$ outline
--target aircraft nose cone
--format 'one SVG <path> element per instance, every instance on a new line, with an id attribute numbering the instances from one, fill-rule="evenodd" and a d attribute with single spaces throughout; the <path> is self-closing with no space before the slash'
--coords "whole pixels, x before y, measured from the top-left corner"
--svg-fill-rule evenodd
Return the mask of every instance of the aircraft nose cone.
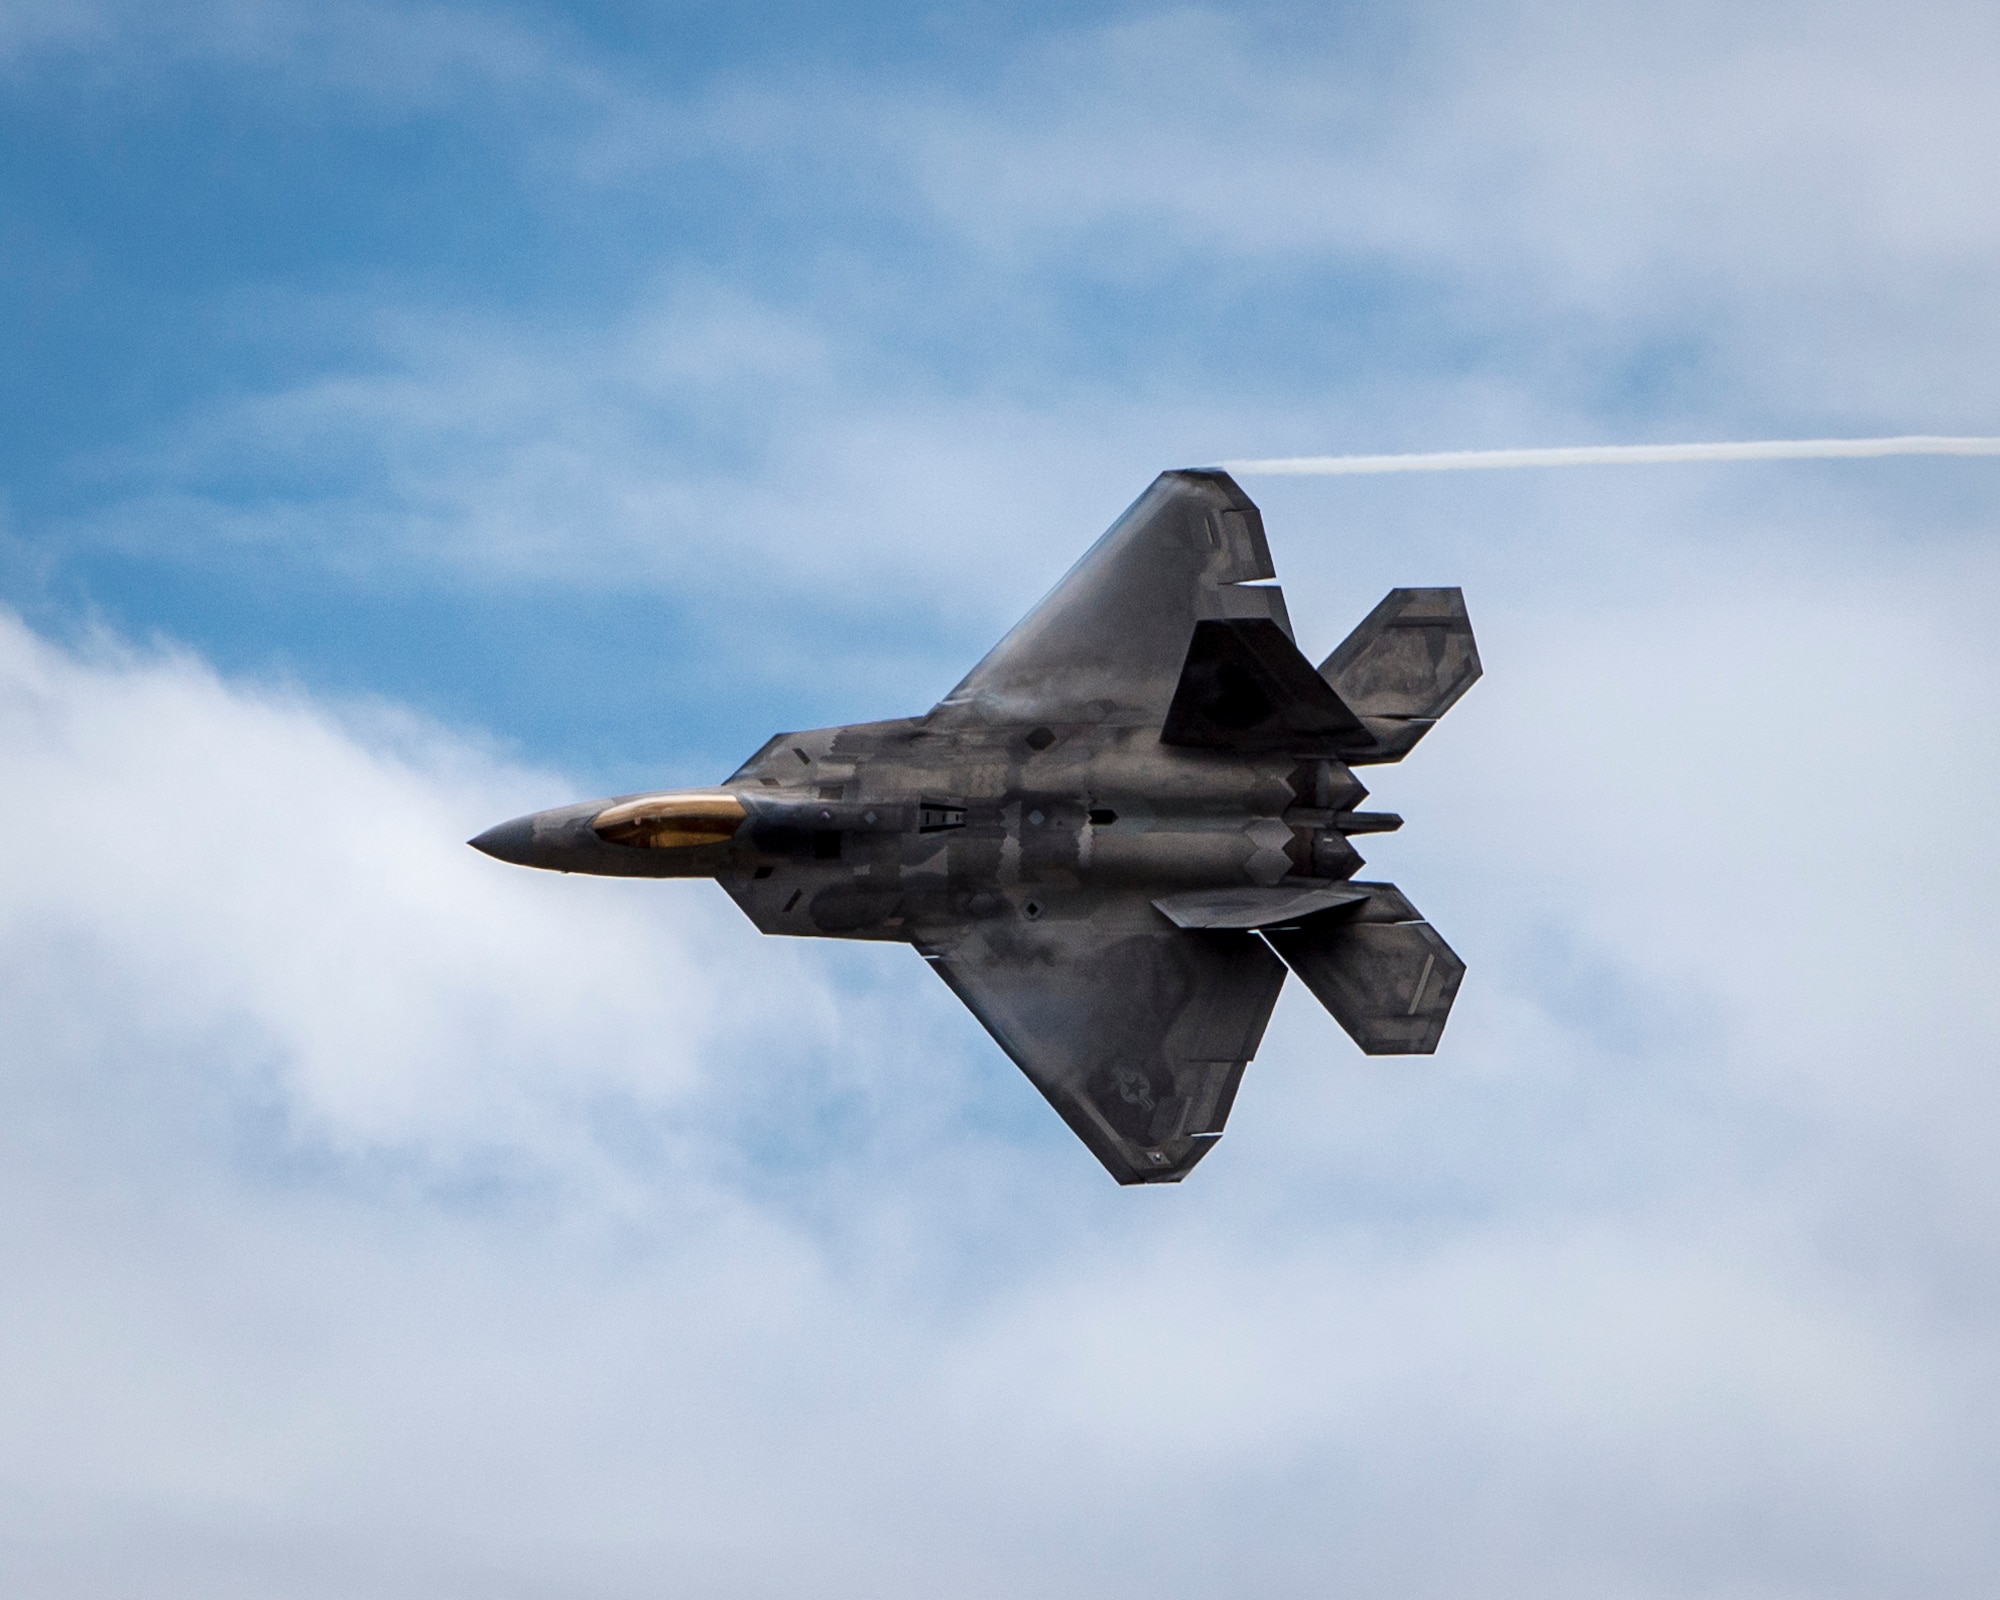
<path id="1" fill-rule="evenodd" d="M 534 817 L 525 816 L 501 823 L 485 831 L 468 841 L 471 846 L 494 858 L 511 864 L 532 865 L 531 854 L 534 842 Z"/>

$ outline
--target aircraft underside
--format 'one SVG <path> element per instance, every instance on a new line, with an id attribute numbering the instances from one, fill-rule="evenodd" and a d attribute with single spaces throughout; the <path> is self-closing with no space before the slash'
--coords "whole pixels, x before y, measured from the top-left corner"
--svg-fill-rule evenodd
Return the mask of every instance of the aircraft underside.
<path id="1" fill-rule="evenodd" d="M 1164 473 L 1047 598 L 926 716 L 775 736 L 721 786 L 573 805 L 503 824 L 473 843 L 521 864 L 617 875 L 715 878 L 764 933 L 908 942 L 920 952 L 1120 1183 L 1178 1181 L 1218 1138 L 1289 969 L 1368 1054 L 1428 1053 L 1436 1048 L 1465 967 L 1394 885 L 1357 881 L 1356 835 L 1398 828 L 1400 817 L 1357 809 L 1367 794 L 1352 768 L 1401 758 L 1480 674 L 1478 657 L 1459 590 L 1396 589 L 1317 669 L 1297 649 L 1255 505 L 1221 472 Z"/>

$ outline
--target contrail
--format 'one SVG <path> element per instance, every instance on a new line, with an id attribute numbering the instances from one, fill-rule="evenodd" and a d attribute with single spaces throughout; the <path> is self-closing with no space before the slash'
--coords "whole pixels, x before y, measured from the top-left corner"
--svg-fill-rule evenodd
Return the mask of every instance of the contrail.
<path id="1" fill-rule="evenodd" d="M 1219 463 L 1224 470 L 1242 475 L 1346 475 L 1560 466 L 1915 456 L 2000 456 L 2000 437 L 1915 435 L 1878 438 L 1614 445 L 1233 460 Z"/>

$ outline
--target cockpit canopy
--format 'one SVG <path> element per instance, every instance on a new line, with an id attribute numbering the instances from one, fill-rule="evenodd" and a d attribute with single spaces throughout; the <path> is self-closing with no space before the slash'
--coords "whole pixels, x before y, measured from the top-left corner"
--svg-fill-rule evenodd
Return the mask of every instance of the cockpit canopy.
<path id="1" fill-rule="evenodd" d="M 597 836 L 608 843 L 648 849 L 679 849 L 721 843 L 731 839 L 748 814 L 738 797 L 721 789 L 700 789 L 654 794 L 620 802 L 599 813 L 590 825 Z"/>

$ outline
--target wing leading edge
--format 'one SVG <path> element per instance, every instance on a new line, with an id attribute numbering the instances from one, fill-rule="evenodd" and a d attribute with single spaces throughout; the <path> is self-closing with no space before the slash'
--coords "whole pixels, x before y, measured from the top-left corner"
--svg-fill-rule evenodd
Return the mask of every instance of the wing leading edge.
<path id="1" fill-rule="evenodd" d="M 1123 1184 L 1179 1181 L 1217 1140 L 1290 968 L 1368 1055 L 1434 1052 L 1465 967 L 1394 885 L 1317 882 L 1166 893 L 1083 891 L 1066 907 L 1052 898 L 1027 905 L 1024 920 L 994 916 L 917 936 L 917 948 L 1115 1178 Z M 968 723 L 1158 729 L 1162 745 L 1218 755 L 1374 762 L 1399 760 L 1481 673 L 1462 596 L 1456 589 L 1395 589 L 1317 670 L 1297 649 L 1257 508 L 1224 472 L 1164 472 L 1042 601 L 923 720 L 937 730 Z"/>
<path id="2" fill-rule="evenodd" d="M 991 723 L 1085 723 L 1096 726 L 1160 726 L 1170 707 L 1196 623 L 1212 619 L 1264 619 L 1289 637 L 1292 629 L 1279 591 L 1259 510 L 1227 474 L 1209 469 L 1164 472 L 1045 597 L 933 710 L 933 719 L 972 718 Z"/>
<path id="3" fill-rule="evenodd" d="M 1350 883 L 1319 890 L 1216 891 L 1147 901 L 1132 895 L 1099 902 L 1094 915 L 1064 918 L 1053 908 L 1037 923 L 991 920 L 918 940 L 923 955 L 1120 1184 L 1178 1182 L 1221 1135 L 1245 1067 L 1255 1055 L 1289 967 L 1368 1055 L 1428 1054 L 1436 1049 L 1465 965 L 1392 884 Z"/>

